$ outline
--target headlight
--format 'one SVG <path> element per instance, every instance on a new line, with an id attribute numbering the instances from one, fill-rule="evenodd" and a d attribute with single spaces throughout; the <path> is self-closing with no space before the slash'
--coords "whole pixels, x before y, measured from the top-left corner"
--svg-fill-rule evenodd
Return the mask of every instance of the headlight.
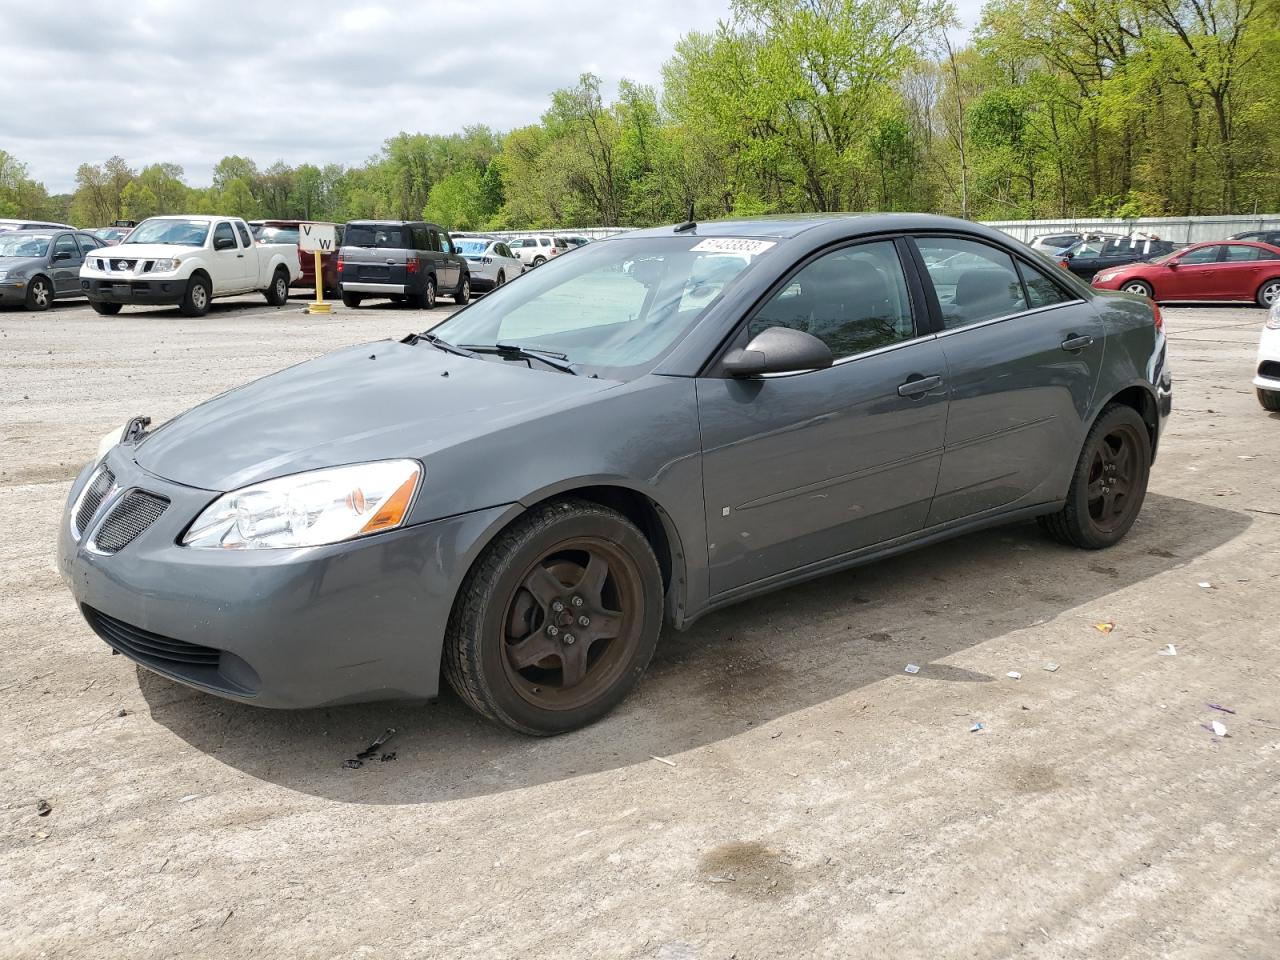
<path id="1" fill-rule="evenodd" d="M 127 423 L 103 435 L 98 444 L 96 458 L 96 462 L 100 462 L 110 450 L 114 448 L 121 440 L 128 425 Z"/>
<path id="2" fill-rule="evenodd" d="M 416 460 L 390 460 L 317 470 L 255 484 L 221 496 L 201 513 L 182 539 L 183 545 L 200 548 L 260 549 L 306 547 L 339 542 L 400 527 L 407 516 L 424 469 Z"/>
<path id="3" fill-rule="evenodd" d="M 182 261 L 179 257 L 170 259 L 161 259 L 154 261 L 150 272 L 171 272 L 178 269 Z"/>
<path id="4" fill-rule="evenodd" d="M 7 271 L 0 270 L 0 280 L 6 279 L 8 275 Z"/>
<path id="5" fill-rule="evenodd" d="M 1271 307 L 1266 325 L 1267 329 L 1280 329 L 1280 300 L 1277 300 Z"/>

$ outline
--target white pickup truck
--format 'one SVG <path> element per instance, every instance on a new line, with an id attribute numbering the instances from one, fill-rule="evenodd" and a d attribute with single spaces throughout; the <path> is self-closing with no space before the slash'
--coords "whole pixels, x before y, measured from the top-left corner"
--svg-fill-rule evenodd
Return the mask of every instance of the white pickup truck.
<path id="1" fill-rule="evenodd" d="M 85 258 L 80 274 L 80 287 L 95 311 L 106 316 L 119 313 L 124 304 L 178 305 L 184 316 L 201 316 L 207 313 L 212 299 L 257 291 L 264 293 L 269 304 L 282 307 L 287 301 L 290 283 L 302 273 L 297 244 L 256 244 L 246 222 L 238 218 L 215 216 L 161 216 L 142 221 L 121 244 L 92 251 Z"/>

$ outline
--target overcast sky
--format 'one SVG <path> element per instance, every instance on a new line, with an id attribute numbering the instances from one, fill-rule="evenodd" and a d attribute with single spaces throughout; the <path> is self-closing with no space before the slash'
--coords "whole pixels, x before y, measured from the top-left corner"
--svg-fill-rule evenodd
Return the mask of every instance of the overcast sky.
<path id="1" fill-rule="evenodd" d="M 449 133 L 476 122 L 503 131 L 538 120 L 552 90 L 572 84 L 584 70 L 600 75 L 610 96 L 619 78 L 655 85 L 678 37 L 692 30 L 709 30 L 728 13 L 728 0 L 646 0 L 637 4 L 598 0 L 476 0 L 468 3 L 364 0 L 275 3 L 264 0 L 218 0 L 206 3 L 128 0 L 118 3 L 77 3 L 16 3 L 8 7 L 0 37 L 0 147 L 29 165 L 31 175 L 55 192 L 71 191 L 77 165 L 121 154 L 134 168 L 162 160 L 181 164 L 191 185 L 207 185 L 214 162 L 228 154 L 248 155 L 264 168 L 274 161 L 359 164 L 378 152 L 384 140 L 398 132 Z M 971 27 L 981 0 L 957 0 L 960 17 Z"/>

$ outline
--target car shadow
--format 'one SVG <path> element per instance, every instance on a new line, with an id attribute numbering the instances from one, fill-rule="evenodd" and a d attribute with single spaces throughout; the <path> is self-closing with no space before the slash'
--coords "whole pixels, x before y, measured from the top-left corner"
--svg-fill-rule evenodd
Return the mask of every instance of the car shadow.
<path id="1" fill-rule="evenodd" d="M 153 719 L 200 751 L 248 775 L 298 791 L 344 802 L 388 804 L 432 803 L 508 791 L 650 761 L 732 737 L 756 726 L 900 674 L 909 661 L 924 668 L 911 682 L 976 684 L 995 678 L 938 662 L 1011 631 L 1029 628 L 1078 608 L 1083 627 L 1106 616 L 1106 596 L 1192 561 L 1239 535 L 1252 521 L 1247 514 L 1172 497 L 1149 495 L 1139 523 L 1122 544 L 1104 552 L 1082 552 L 1047 541 L 1032 522 L 981 532 L 751 600 L 709 615 L 685 633 L 664 630 L 655 659 L 636 692 L 614 713 L 587 729 L 547 740 L 517 735 L 477 717 L 442 683 L 441 699 L 430 704 L 378 703 L 299 711 L 270 711 L 202 694 L 138 668 L 139 682 Z M 370 760 L 356 770 L 343 764 L 389 727 L 396 735 L 378 752 L 395 753 L 394 761 Z"/>

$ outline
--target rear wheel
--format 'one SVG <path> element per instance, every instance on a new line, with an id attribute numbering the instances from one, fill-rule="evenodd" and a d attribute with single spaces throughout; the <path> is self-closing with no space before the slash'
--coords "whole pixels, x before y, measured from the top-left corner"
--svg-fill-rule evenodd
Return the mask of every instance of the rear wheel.
<path id="1" fill-rule="evenodd" d="M 1146 282 L 1139 280 L 1132 280 L 1125 283 L 1122 288 L 1124 292 L 1140 295 L 1151 299 L 1153 295 L 1153 288 Z"/>
<path id="2" fill-rule="evenodd" d="M 108 316 L 113 316 L 121 313 L 122 305 L 118 303 L 98 301 L 90 301 L 90 305 L 95 312 L 101 315 Z"/>
<path id="3" fill-rule="evenodd" d="M 51 306 L 54 298 L 52 284 L 48 278 L 38 275 L 29 281 L 25 299 L 25 305 L 27 310 L 40 312 L 46 310 Z"/>
<path id="4" fill-rule="evenodd" d="M 341 294 L 342 303 L 347 307 L 353 309 L 359 308 L 363 299 L 361 295 L 344 291 Z"/>
<path id="5" fill-rule="evenodd" d="M 269 305 L 279 307 L 286 305 L 288 300 L 289 281 L 287 271 L 279 267 L 273 276 L 271 284 L 265 292 L 265 296 Z"/>
<path id="6" fill-rule="evenodd" d="M 396 305 L 403 305 L 407 299 L 405 295 L 397 294 L 392 294 L 389 298 L 392 303 Z"/>
<path id="7" fill-rule="evenodd" d="M 656 645 L 662 618 L 662 579 L 656 559 L 644 535 L 621 514 L 585 500 L 567 499 L 534 508 L 496 538 L 477 561 L 458 592 L 444 645 L 445 676 L 460 696 L 478 712 L 517 731 L 535 735 L 552 735 L 581 727 L 605 715 L 627 695 L 646 668 Z"/>
<path id="8" fill-rule="evenodd" d="M 1146 424 L 1132 407 L 1116 404 L 1106 407 L 1087 435 L 1063 508 L 1057 513 L 1039 518 L 1040 526 L 1056 540 L 1085 549 L 1099 549 L 1111 546 L 1123 538 L 1137 518 L 1147 489 L 1151 459 L 1151 446 Z"/>
<path id="9" fill-rule="evenodd" d="M 209 281 L 204 277 L 197 275 L 190 279 L 179 308 L 183 316 L 198 317 L 206 315 L 210 305 L 210 290 Z"/>
<path id="10" fill-rule="evenodd" d="M 534 257 L 532 262 L 532 266 L 536 267 L 546 262 L 546 257 L 539 255 Z"/>
<path id="11" fill-rule="evenodd" d="M 494 285 L 495 289 L 501 286 L 506 282 L 505 271 L 500 270 L 497 275 Z"/>
<path id="12" fill-rule="evenodd" d="M 1280 301 L 1280 279 L 1272 279 L 1264 283 L 1259 289 L 1256 295 L 1256 300 L 1259 306 L 1266 308 L 1270 308 L 1278 301 Z"/>
<path id="13" fill-rule="evenodd" d="M 433 276 L 427 279 L 421 298 L 420 304 L 423 309 L 433 309 L 436 305 L 437 294 L 435 277 Z"/>
<path id="14" fill-rule="evenodd" d="M 1280 391 L 1268 390 L 1257 387 L 1256 392 L 1257 398 L 1261 406 L 1268 411 L 1280 411 Z"/>
<path id="15" fill-rule="evenodd" d="M 471 295 L 471 286 L 469 276 L 464 275 L 453 297 L 455 303 L 461 306 L 469 303 Z"/>

